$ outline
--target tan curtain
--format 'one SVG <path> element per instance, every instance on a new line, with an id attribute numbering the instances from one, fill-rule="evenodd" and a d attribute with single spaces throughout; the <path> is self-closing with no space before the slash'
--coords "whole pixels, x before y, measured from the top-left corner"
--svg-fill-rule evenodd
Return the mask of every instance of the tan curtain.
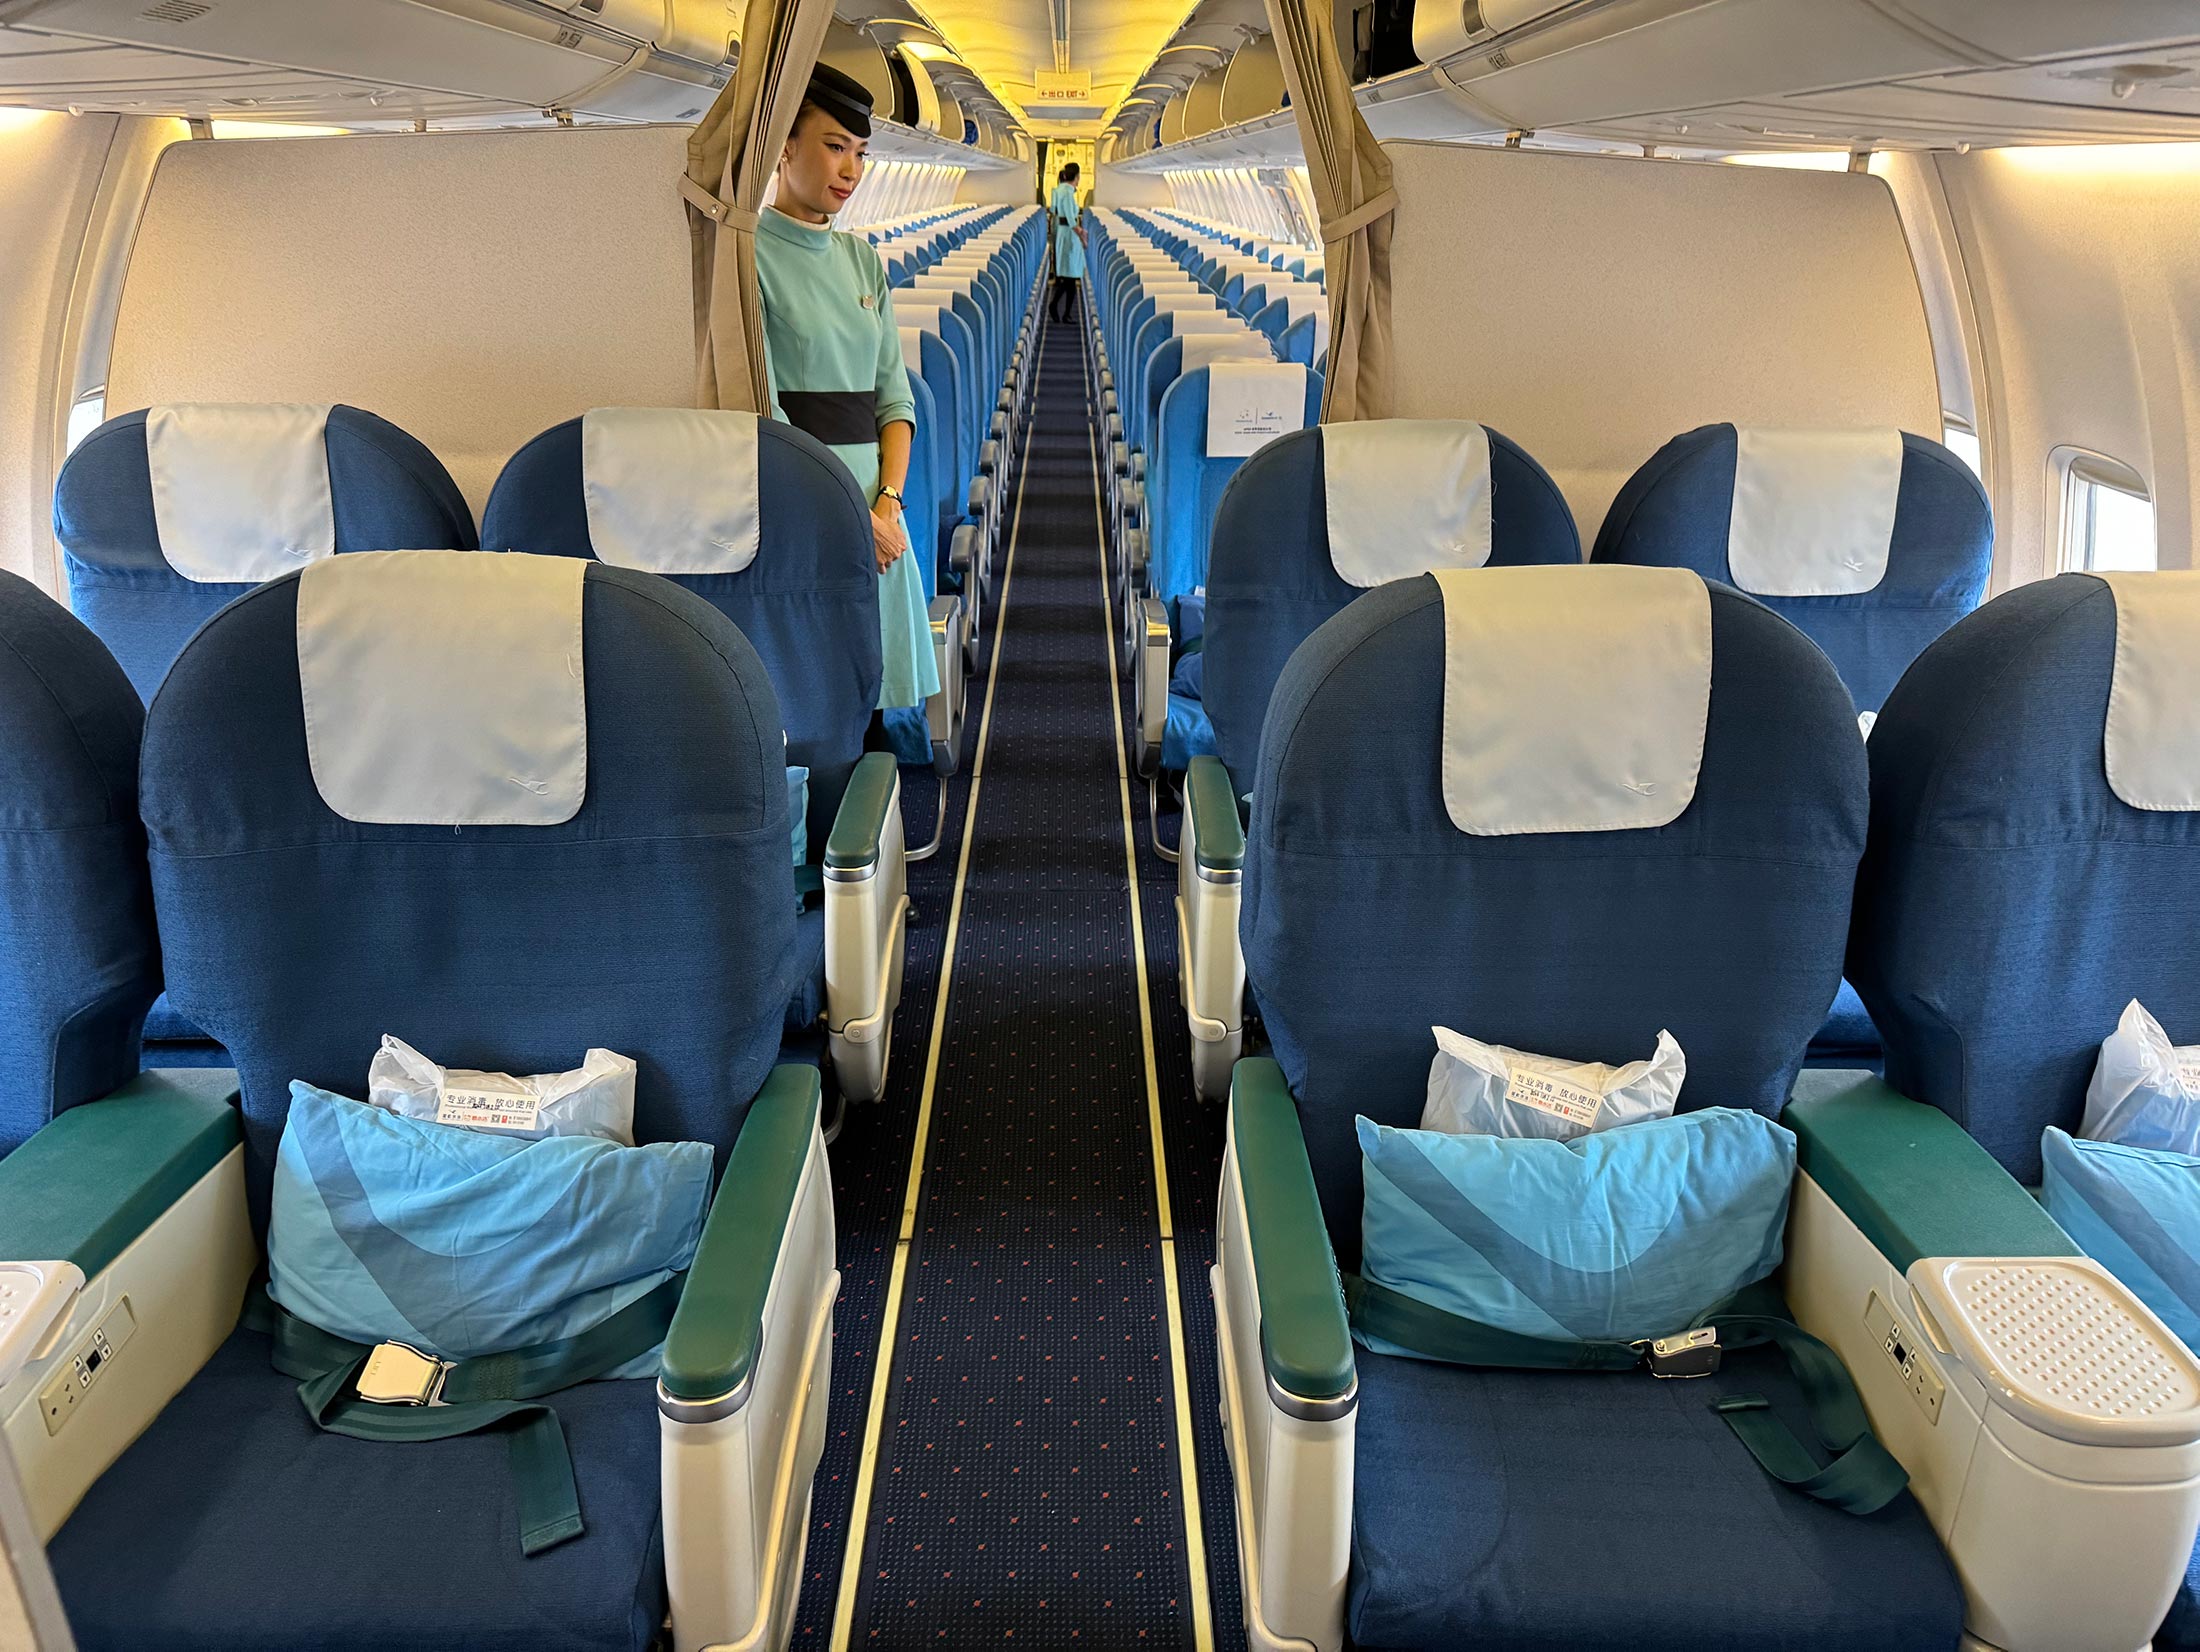
<path id="1" fill-rule="evenodd" d="M 688 165 L 678 187 L 689 205 L 697 360 L 696 406 L 767 413 L 771 402 L 755 238 L 758 212 L 795 118 L 833 12 L 833 0 L 747 0 L 736 71 L 688 140 Z"/>
<path id="2" fill-rule="evenodd" d="M 1390 248 L 1396 199 L 1389 164 L 1357 108 L 1335 36 L 1333 0 L 1265 0 L 1301 137 L 1326 249 L 1326 268 L 1331 326 L 1322 420 L 1331 423 L 1389 417 L 1393 399 Z"/>

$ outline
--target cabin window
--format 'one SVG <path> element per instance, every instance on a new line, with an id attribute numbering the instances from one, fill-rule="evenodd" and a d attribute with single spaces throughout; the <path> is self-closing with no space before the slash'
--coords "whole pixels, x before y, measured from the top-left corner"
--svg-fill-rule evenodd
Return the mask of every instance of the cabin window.
<path id="1" fill-rule="evenodd" d="M 78 399 L 70 408 L 65 431 L 65 450 L 72 453 L 83 439 L 105 421 L 105 395 L 103 387 L 89 392 Z"/>
<path id="2" fill-rule="evenodd" d="M 2063 477 L 2063 565 L 2066 570 L 2101 572 L 2154 570 L 2157 563 L 2154 509 L 2143 479 L 2127 465 L 2083 450 L 2061 448 L 2054 455 Z"/>
<path id="3" fill-rule="evenodd" d="M 1944 414 L 1943 444 L 1972 470 L 1975 476 L 1983 480 L 1982 445 L 1980 437 L 1965 421 L 1953 414 Z"/>

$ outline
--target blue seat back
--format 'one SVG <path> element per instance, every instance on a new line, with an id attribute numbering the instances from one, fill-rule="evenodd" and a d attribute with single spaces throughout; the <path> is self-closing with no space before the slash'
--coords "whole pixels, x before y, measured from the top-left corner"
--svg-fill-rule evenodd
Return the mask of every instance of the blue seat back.
<path id="1" fill-rule="evenodd" d="M 1337 575 L 1329 543 L 1323 431 L 1318 427 L 1277 438 L 1244 462 L 1222 495 L 1210 537 L 1201 698 L 1214 729 L 1216 748 L 1240 795 L 1253 785 L 1262 726 L 1276 681 L 1297 647 L 1323 623 L 1366 592 Z M 1491 430 L 1491 567 L 1577 563 L 1581 557 L 1577 528 L 1561 493 L 1541 465 L 1510 439 Z"/>
<path id="2" fill-rule="evenodd" d="M 787 736 L 785 763 L 811 768 L 808 822 L 812 860 L 817 860 L 862 749 L 883 677 L 878 582 L 867 509 L 846 468 L 812 437 L 776 420 L 757 422 L 761 552 L 738 573 L 664 576 L 704 599 L 734 623 L 769 673 Z M 490 550 L 594 558 L 584 491 L 582 420 L 572 419 L 545 431 L 520 449 L 501 472 L 484 513 L 484 544 Z"/>
<path id="3" fill-rule="evenodd" d="M 2116 655 L 2117 608 L 2108 585 L 2091 575 L 2068 574 L 2012 589 L 1961 621 L 1921 654 L 1884 704 L 1869 741 L 1873 813 L 1849 954 L 1849 976 L 1885 1040 L 1887 1082 L 1906 1095 L 1946 1110 L 2023 1182 L 2039 1181 L 2041 1129 L 2052 1124 L 2075 1132 L 2099 1047 L 2130 1000 L 2139 999 L 2176 1043 L 2200 1042 L 2200 813 L 2134 808 L 2111 790 L 2104 762 L 2104 728 Z"/>
<path id="4" fill-rule="evenodd" d="M 1765 608 L 1723 586 L 1709 586 L 1712 674 L 1701 766 L 1692 803 L 1663 828 L 1475 837 L 1454 826 L 1441 788 L 1445 612 L 1437 581 L 1424 577 L 1375 588 L 1321 626 L 1294 654 L 1274 690 L 1257 770 L 1241 924 L 1249 983 L 1297 1104 L 1333 1247 L 1348 1270 L 1360 1255 L 1360 1170 L 1354 1115 L 1409 1128 L 1420 1120 L 1437 1025 L 1539 1053 L 1618 1064 L 1646 1056 L 1669 1028 L 1688 1056 L 1682 1108 L 1726 1106 L 1776 1113 L 1836 988 L 1867 807 L 1865 763 L 1844 689 L 1822 654 Z M 1517 577 L 1495 569 L 1464 580 Z M 1585 566 L 1565 578 L 1602 578 Z"/>
<path id="5" fill-rule="evenodd" d="M 1905 433 L 1893 538 L 1884 577 L 1874 589 L 1853 595 L 1760 598 L 1814 639 L 1833 660 L 1860 711 L 1876 711 L 1916 654 L 1981 601 L 1991 572 L 1994 526 L 1982 486 L 1967 466 L 1938 442 Z M 1733 583 L 1727 550 L 1737 461 L 1737 428 L 1724 424 L 1702 427 L 1669 441 L 1620 490 L 1599 532 L 1591 560 L 1692 568 L 1706 577 Z"/>
<path id="6" fill-rule="evenodd" d="M 95 634 L 58 604 L 18 576 L 0 572 L 0 1155 L 5 1155 L 61 1111 L 111 1092 L 137 1071 L 139 1028 L 160 987 L 159 960 L 137 791 L 143 707 L 127 676 Z"/>
<path id="7" fill-rule="evenodd" d="M 111 649 L 142 697 L 149 700 L 176 654 L 201 623 L 251 584 L 199 582 L 182 576 L 163 557 L 158 533 L 146 441 L 145 409 L 111 418 L 83 439 L 62 467 L 54 494 L 54 527 L 67 567 L 71 607 Z M 325 436 L 338 553 L 395 549 L 472 549 L 478 543 L 471 511 L 445 468 L 422 443 L 375 414 L 340 404 L 329 411 Z"/>
<path id="8" fill-rule="evenodd" d="M 140 791 L 170 999 L 235 1057 L 243 1095 L 248 1189 L 256 1226 L 264 1227 L 270 1171 L 294 1079 L 357 1097 L 381 1035 L 394 1032 L 446 1064 L 520 1073 L 568 1070 L 593 1045 L 637 1059 L 636 1140 L 699 1140 L 717 1148 L 720 1168 L 776 1055 L 795 978 L 794 910 L 779 711 L 765 667 L 732 623 L 703 599 L 653 575 L 590 564 L 581 591 L 587 740 L 585 797 L 571 820 L 548 826 L 374 825 L 342 818 L 322 798 L 309 762 L 297 645 L 299 575 L 268 582 L 227 607 L 185 647 L 148 715 Z"/>
<path id="9" fill-rule="evenodd" d="M 1214 457 L 1207 454 L 1209 368 L 1203 366 L 1179 377 L 1161 394 L 1147 474 L 1149 589 L 1168 605 L 1206 582 L 1208 535 L 1225 489 L 1245 460 L 1233 457 Z M 1307 372 L 1303 425 L 1318 424 L 1323 387 L 1320 375 Z"/>

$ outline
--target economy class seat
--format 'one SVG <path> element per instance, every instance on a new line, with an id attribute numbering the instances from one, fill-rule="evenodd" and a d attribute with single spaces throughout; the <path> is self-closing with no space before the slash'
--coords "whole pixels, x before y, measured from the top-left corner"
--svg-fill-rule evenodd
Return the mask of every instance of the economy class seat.
<path id="1" fill-rule="evenodd" d="M 26 580 L 0 572 L 0 796 L 5 798 L 0 845 L 0 1157 L 5 1157 L 60 1114 L 119 1089 L 138 1072 L 141 1025 L 160 988 L 160 962 L 137 790 L 144 707 L 124 671 L 91 630 Z"/>
<path id="2" fill-rule="evenodd" d="M 426 552 L 327 558 L 234 600 L 185 646 L 148 715 L 140 791 L 170 991 L 237 1056 L 240 1100 L 172 1101 L 157 1118 L 97 1103 L 62 1116 L 87 1122 L 40 1168 L 80 1179 L 87 1229 L 198 1220 L 198 1232 L 168 1233 L 169 1271 L 95 1275 L 92 1292 L 129 1290 L 135 1332 L 61 1436 L 16 1442 L 80 1647 L 523 1647 L 554 1623 L 560 1645 L 637 1652 L 656 1643 L 667 1606 L 685 1646 L 770 1638 L 778 1579 L 798 1563 L 830 1359 L 832 1220 L 815 1069 L 774 1067 L 794 970 L 794 892 L 778 704 L 760 660 L 728 619 L 696 595 L 642 572 L 567 559 Z M 670 1324 L 661 1379 L 587 1381 L 555 1393 L 586 1530 L 526 1557 L 514 1529 L 518 1480 L 501 1430 L 434 1439 L 366 1439 L 318 1430 L 262 1331 L 237 1316 L 266 1234 L 274 1156 L 295 1079 L 357 1095 L 381 1035 L 397 1031 L 447 1060 L 520 1073 L 560 1070 L 593 1044 L 637 1058 L 636 1139 L 706 1143 L 719 1190 Z M 196 1182 L 152 1150 L 184 1133 L 212 1147 Z M 477 644 L 494 633 L 512 639 L 492 683 Z M 0 1228 L 24 1209 L 0 1180 Z M 544 790 L 508 783 L 515 758 Z M 781 1505 L 750 1487 L 795 1486 Z"/>
<path id="3" fill-rule="evenodd" d="M 485 543 L 493 550 L 576 558 L 661 576 L 704 600 L 735 626 L 769 673 L 784 731 L 784 764 L 809 770 L 806 867 L 820 890 L 807 894 L 794 936 L 801 968 L 785 1019 L 798 1036 L 823 1016 L 840 1092 L 851 1100 L 871 1101 L 883 1092 L 906 943 L 905 842 L 898 767 L 892 754 L 863 750 L 882 680 L 878 582 L 867 509 L 846 468 L 814 439 L 784 423 L 743 413 L 673 409 L 605 409 L 553 426 L 519 449 L 499 476 L 484 514 Z M 959 649 L 940 665 L 961 688 Z"/>
<path id="4" fill-rule="evenodd" d="M 1939 442 L 1890 429 L 1826 431 L 1747 429 L 1721 423 L 1702 427 L 1668 441 L 1622 488 L 1600 529 L 1591 559 L 1598 562 L 1687 567 L 1753 594 L 1812 638 L 1835 664 L 1867 726 L 1904 670 L 1930 642 L 1979 605 L 1991 574 L 1994 536 L 1990 506 L 1974 472 Z M 1878 1059 L 1879 1039 L 1852 987 L 1844 983 L 1813 1046 L 1813 1060 L 1853 1066 Z"/>
<path id="5" fill-rule="evenodd" d="M 1197 1093 L 1221 1100 L 1243 1042 L 1245 969 L 1239 936 L 1245 829 L 1271 696 L 1292 655 L 1323 624 L 1372 589 L 1439 569 L 1579 563 L 1579 536 L 1565 500 L 1543 467 L 1505 435 L 1472 422 L 1391 420 L 1321 426 L 1278 438 L 1247 459 L 1224 492 L 1211 533 L 1203 616 L 1171 662 L 1159 599 L 1149 598 L 1143 630 L 1155 641 L 1136 671 L 1139 769 L 1150 776 L 1156 765 L 1184 776 L 1183 826 L 1178 845 L 1179 960 Z"/>
<path id="6" fill-rule="evenodd" d="M 1111 461 L 1115 483 L 1110 520 L 1113 545 L 1121 549 L 1128 531 L 1143 525 L 1149 453 L 1160 419 L 1160 407 L 1170 388 L 1186 373 L 1225 360 L 1273 361 L 1276 357 L 1268 340 L 1222 310 L 1189 308 L 1160 313 L 1142 332 L 1141 347 L 1152 345 L 1139 364 L 1135 377 L 1138 386 L 1125 408 L 1124 437 Z"/>
<path id="7" fill-rule="evenodd" d="M 66 459 L 56 483 L 53 518 L 75 612 L 106 643 L 144 699 L 150 700 L 180 648 L 208 617 L 254 585 L 326 554 L 391 549 L 472 549 L 478 544 L 472 513 L 446 469 L 421 442 L 375 414 L 345 405 L 179 404 L 119 415 L 92 431 Z M 223 1065 L 227 1058 L 162 997 L 146 1019 L 146 1061 L 152 1067 Z"/>
<path id="8" fill-rule="evenodd" d="M 1633 1060 L 1670 1028 L 1688 1057 L 1681 1107 L 1780 1113 L 1838 972 L 1869 799 L 1847 697 L 1824 656 L 1758 604 L 1682 570 L 1461 569 L 1377 587 L 1318 628 L 1275 684 L 1245 854 L 1245 962 L 1275 1056 L 1235 1067 L 1219 1207 L 1219 1348 L 1251 1622 L 1263 1642 L 1416 1650 L 1489 1643 L 1517 1648 L 1957 1648 L 1966 1598 L 1932 1525 L 1907 1491 L 1863 1519 L 1762 1475 L 1712 1405 L 1748 1391 L 1798 1403 L 1777 1359 L 1737 1358 L 1709 1378 L 1456 1366 L 1355 1347 L 1334 1272 L 1362 1266 L 1362 1163 L 1354 1119 L 1418 1124 L 1437 1025 L 1579 1060 Z M 1469 701 L 1508 729 L 1504 740 L 1447 725 L 1451 673 L 1471 673 Z M 1781 1287 L 1810 1330 L 1830 1336 L 1792 1285 L 1827 1236 L 1792 1231 Z M 1939 1194 L 1903 1185 L 1879 1169 L 1851 1189 L 1883 1207 Z M 1646 625 L 1680 644 L 1667 654 L 1625 649 Z M 1850 1356 L 1859 1387 L 1878 1376 Z M 1548 777 L 1581 777 L 1575 797 Z"/>
<path id="9" fill-rule="evenodd" d="M 2136 998 L 2175 1042 L 2200 1041 L 2200 984 L 2192 938 L 2200 928 L 2200 699 L 2192 691 L 2191 661 L 2200 656 L 2200 574 L 2152 573 L 2068 574 L 2020 586 L 1986 603 L 1924 649 L 1886 698 L 1868 744 L 1873 808 L 1848 952 L 1848 975 L 1885 1039 L 1885 1084 L 1851 1074 L 1856 1109 L 1922 1103 L 1948 1116 L 2024 1185 L 2042 1181 L 2044 1128 L 2078 1135 L 2099 1048 Z M 2200 1557 L 2191 1553 L 2196 1514 L 2184 1468 L 2149 1464 L 2136 1448 L 2120 1488 L 2076 1468 L 2064 1470 L 2066 1502 L 2040 1525 L 2037 1511 L 1983 1512 L 1986 1495 L 2037 1474 L 2046 1454 L 2021 1437 L 1981 1461 L 1980 1551 L 1971 1562 L 2015 1591 L 2074 1645 L 2200 1646 Z M 2146 1372 L 2137 1359 L 2080 1422 L 2095 1434 L 2114 1434 L 2129 1383 Z M 2147 1248 L 2164 1278 L 2185 1278 L 2200 1260 L 2165 1226 Z M 2094 1622 L 2094 1578 L 2111 1589 L 2112 1608 Z M 2144 1395 L 2124 1413 L 2127 1433 L 2159 1396 Z M 2113 1320 L 2078 1334 L 2110 1338 Z"/>

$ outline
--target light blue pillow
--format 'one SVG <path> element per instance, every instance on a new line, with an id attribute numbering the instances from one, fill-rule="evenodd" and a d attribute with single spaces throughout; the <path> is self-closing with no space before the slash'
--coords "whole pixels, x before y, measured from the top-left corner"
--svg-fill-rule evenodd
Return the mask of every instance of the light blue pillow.
<path id="1" fill-rule="evenodd" d="M 1790 1131 L 1754 1112 L 1708 1108 L 1565 1141 L 1442 1134 L 1356 1121 L 1363 1158 L 1363 1277 L 1468 1320 L 1524 1336 L 1564 1341 L 1630 1341 L 1673 1334 L 1730 1293 L 1769 1277 L 1779 1267 L 1796 1151 Z M 1362 1334 L 1362 1343 L 1379 1353 L 1413 1352 Z"/>
<path id="2" fill-rule="evenodd" d="M 2200 1159 L 2168 1149 L 2130 1146 L 2075 1138 L 2050 1126 L 2042 1137 L 2043 1178 L 2041 1198 L 2048 1213 L 2086 1254 L 2104 1265 L 2190 1348 L 2200 1349 L 2200 1209 Z"/>
<path id="3" fill-rule="evenodd" d="M 274 1168 L 268 1241 L 269 1293 L 283 1307 L 324 1331 L 358 1342 L 401 1341 L 453 1360 L 513 1350 L 578 1335 L 689 1266 L 701 1233 L 712 1175 L 713 1151 L 704 1143 L 658 1143 L 632 1147 L 582 1135 L 526 1140 L 405 1117 L 293 1081 L 290 1110 Z M 648 1375 L 656 1368 L 654 1351 L 613 1375 Z"/>
<path id="4" fill-rule="evenodd" d="M 808 785 L 811 771 L 807 766 L 790 766 L 785 769 L 788 794 L 788 812 L 793 864 L 799 868 L 807 861 L 807 819 Z"/>

